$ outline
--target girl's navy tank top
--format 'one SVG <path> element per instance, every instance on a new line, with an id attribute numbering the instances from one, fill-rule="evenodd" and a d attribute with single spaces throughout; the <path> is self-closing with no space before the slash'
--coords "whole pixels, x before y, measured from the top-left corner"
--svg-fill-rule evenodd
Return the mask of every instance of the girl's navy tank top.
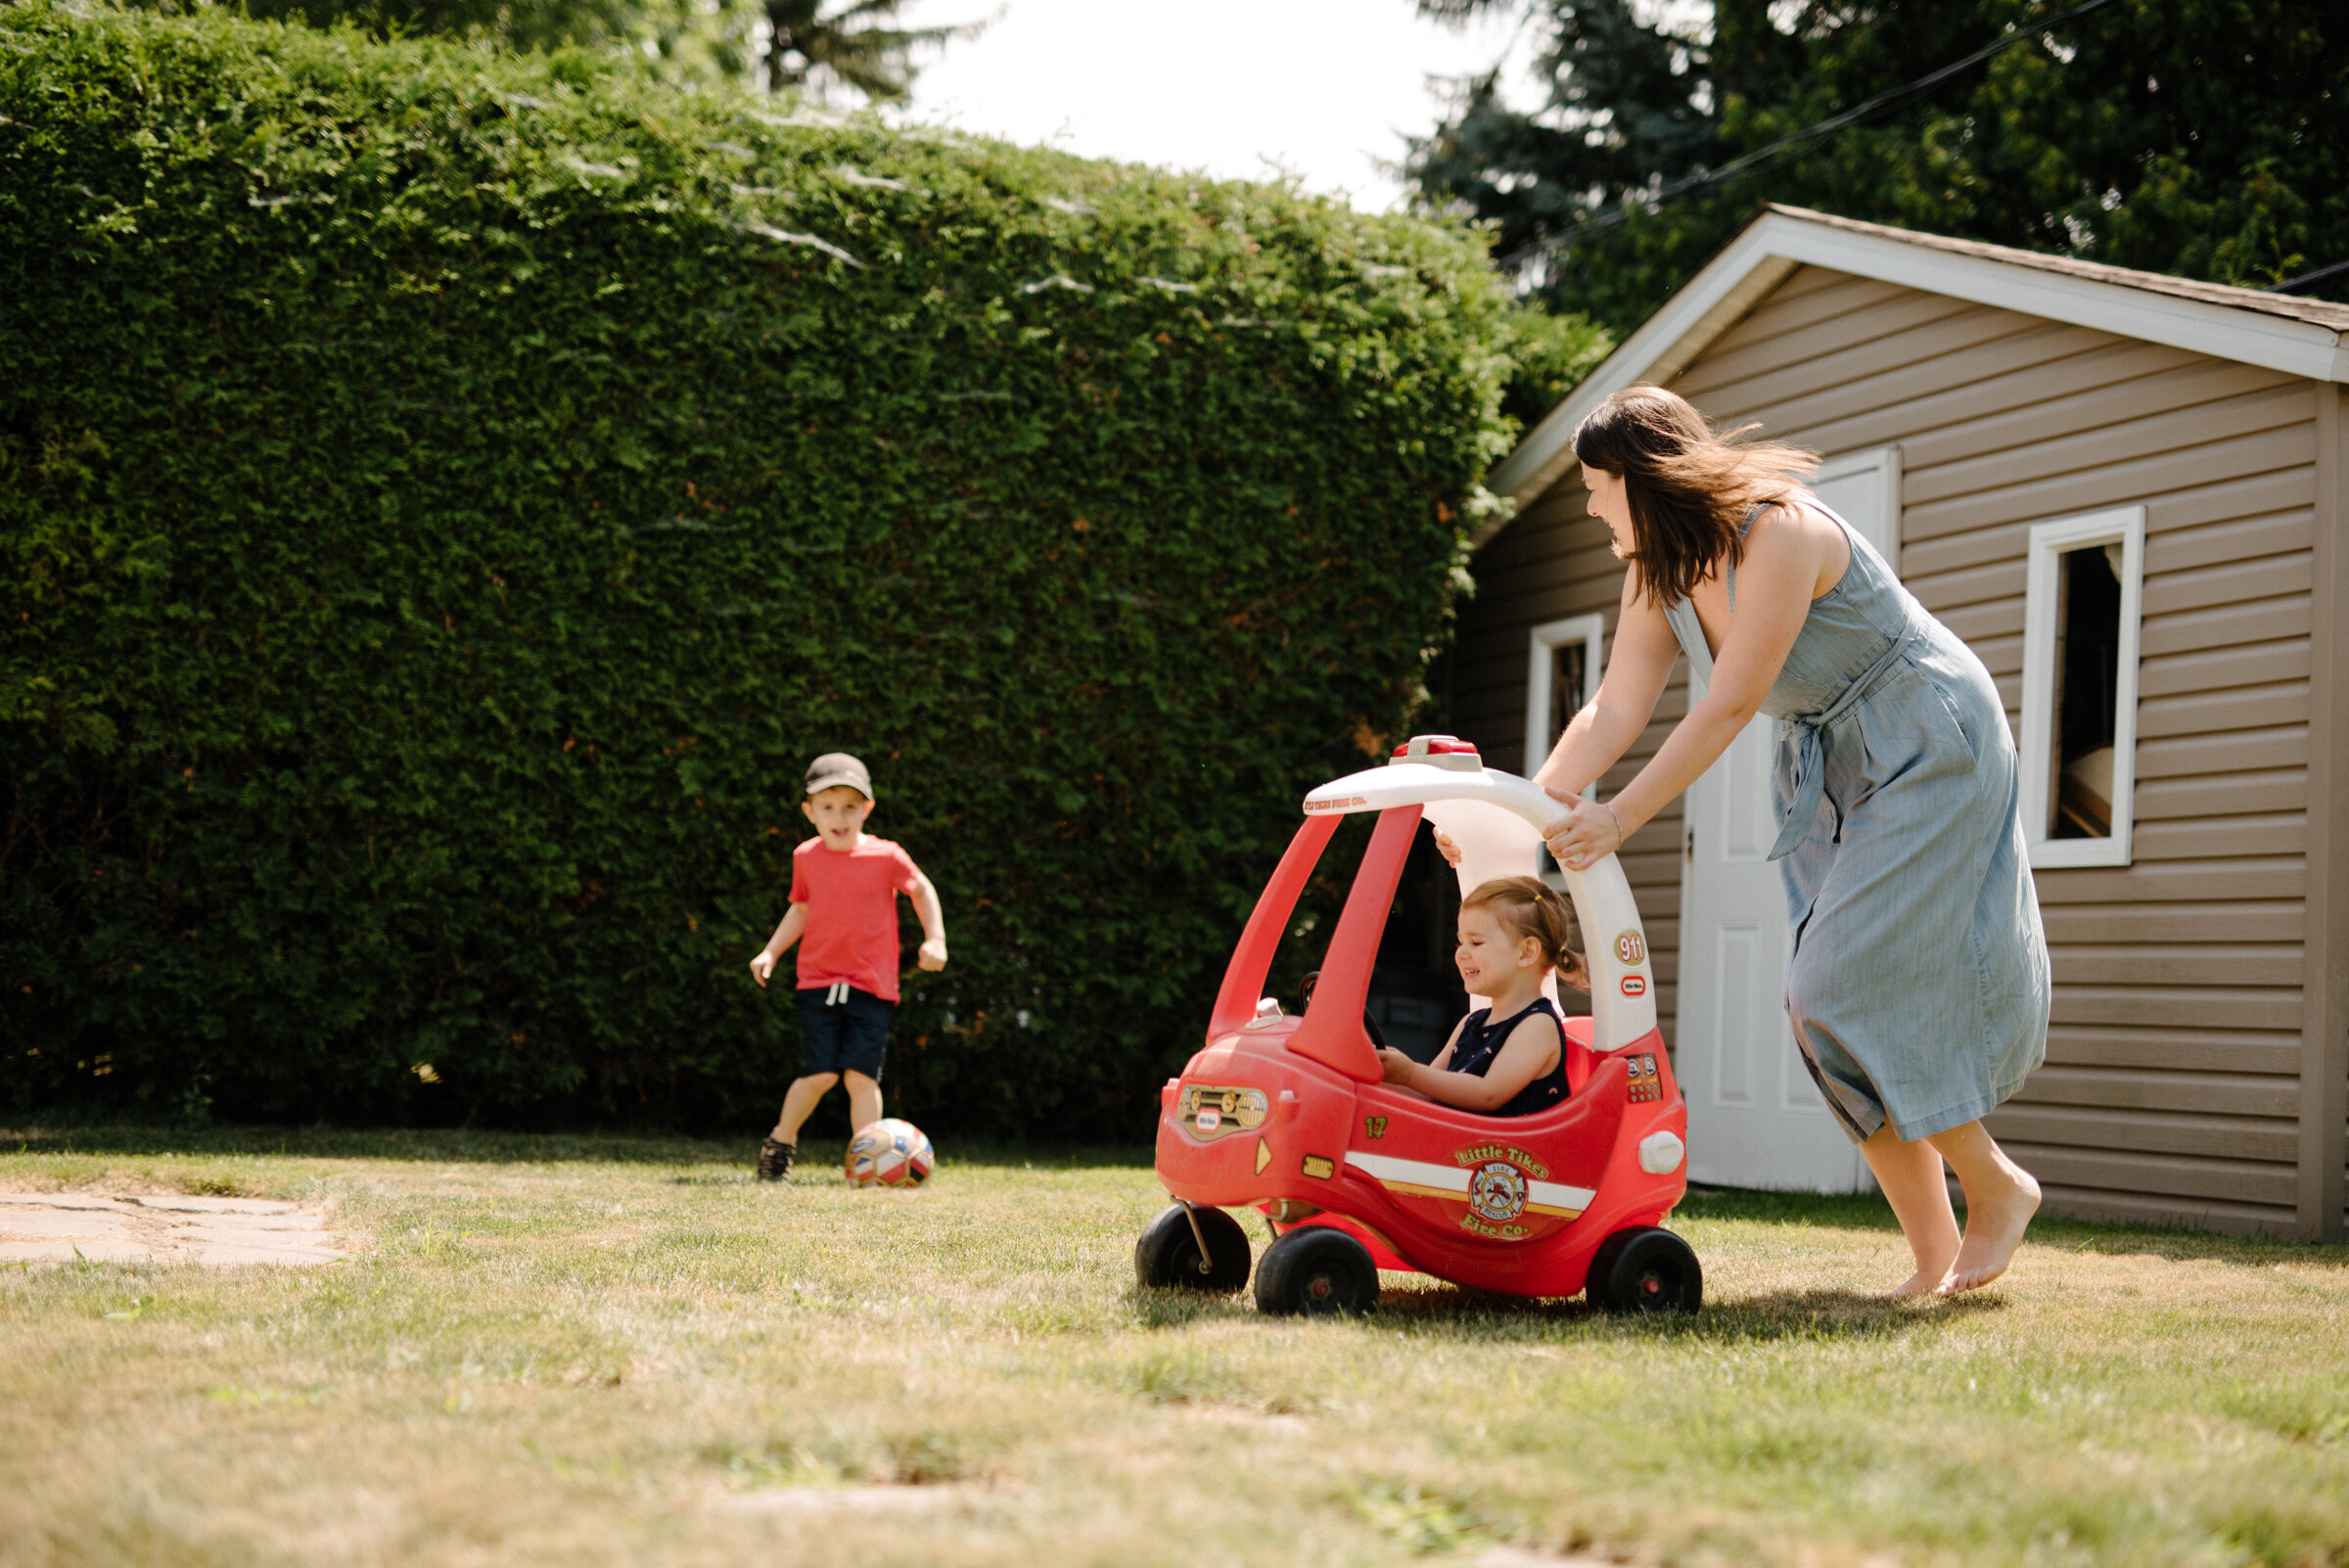
<path id="1" fill-rule="evenodd" d="M 1566 1082 L 1563 1021 L 1555 1005 L 1544 995 L 1520 1012 L 1497 1024 L 1491 1022 L 1491 1009 L 1478 1009 L 1464 1021 L 1449 1070 L 1484 1077 L 1517 1025 L 1537 1011 L 1546 1013 L 1558 1026 L 1560 1048 L 1557 1062 L 1548 1073 L 1539 1076 L 1501 1106 L 1487 1114 L 1499 1117 L 1525 1116 L 1553 1106 L 1567 1098 L 1570 1090 Z"/>

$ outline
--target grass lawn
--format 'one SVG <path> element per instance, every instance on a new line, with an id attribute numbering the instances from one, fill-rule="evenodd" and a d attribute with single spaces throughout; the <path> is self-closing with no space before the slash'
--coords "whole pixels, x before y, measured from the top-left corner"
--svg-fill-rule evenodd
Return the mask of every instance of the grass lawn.
<path id="1" fill-rule="evenodd" d="M 1366 1321 L 1262 1319 L 1245 1302 L 1137 1293 L 1130 1244 L 1164 1200 L 1143 1153 L 1041 1154 L 954 1148 L 926 1191 L 854 1193 L 821 1177 L 784 1189 L 749 1180 L 749 1145 L 615 1137 L 97 1130 L 0 1133 L 0 1189 L 176 1190 L 330 1199 L 357 1257 L 314 1270 L 86 1266 L 0 1269 L 0 1564 L 1116 1564 L 1527 1563 L 1551 1550 L 1684 1563 L 2342 1564 L 2349 1561 L 2349 1251 L 2056 1222 L 2038 1225 L 2009 1281 L 1964 1302 L 1891 1308 L 1868 1298 L 1909 1269 L 1891 1222 L 1876 1201 L 1699 1194 L 1676 1221 L 1707 1268 L 1708 1310 L 1692 1322 L 1618 1322 L 1572 1303 L 1524 1304 L 1391 1274 L 1384 1309 Z"/>

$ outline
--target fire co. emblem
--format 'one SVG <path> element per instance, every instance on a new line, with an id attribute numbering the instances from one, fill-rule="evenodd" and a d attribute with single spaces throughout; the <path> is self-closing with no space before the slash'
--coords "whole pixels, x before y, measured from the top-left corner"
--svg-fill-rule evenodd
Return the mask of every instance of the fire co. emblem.
<path id="1" fill-rule="evenodd" d="M 1528 1193 L 1525 1176 L 1513 1166 L 1499 1162 L 1490 1162 L 1478 1167 L 1471 1175 L 1468 1197 L 1469 1208 L 1479 1218 L 1496 1224 L 1516 1219 L 1525 1209 Z"/>
<path id="2" fill-rule="evenodd" d="M 1622 962 L 1632 965 L 1639 964 L 1646 954 L 1641 935 L 1636 931 L 1627 930 L 1619 935 L 1614 944 L 1616 954 Z"/>

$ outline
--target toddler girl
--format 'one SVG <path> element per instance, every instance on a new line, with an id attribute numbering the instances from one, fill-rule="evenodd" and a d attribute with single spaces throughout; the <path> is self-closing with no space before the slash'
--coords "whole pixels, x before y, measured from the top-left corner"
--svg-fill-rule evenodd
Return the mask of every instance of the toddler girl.
<path id="1" fill-rule="evenodd" d="M 1554 1004 L 1541 992 L 1543 980 L 1554 967 L 1569 987 L 1587 988 L 1581 957 L 1570 948 L 1576 923 L 1561 896 L 1534 877 L 1518 876 L 1485 881 L 1461 900 L 1454 959 L 1468 992 L 1489 997 L 1492 1004 L 1465 1017 L 1433 1063 L 1422 1066 L 1393 1048 L 1379 1051 L 1386 1082 L 1449 1106 L 1495 1116 L 1522 1116 L 1551 1107 L 1567 1097 L 1562 1021 Z"/>

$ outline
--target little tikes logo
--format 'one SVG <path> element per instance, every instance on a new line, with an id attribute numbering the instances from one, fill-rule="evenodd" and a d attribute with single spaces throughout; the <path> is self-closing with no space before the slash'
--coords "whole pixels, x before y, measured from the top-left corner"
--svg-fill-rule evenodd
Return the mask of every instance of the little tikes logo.
<path id="1" fill-rule="evenodd" d="M 1497 1160 L 1511 1162 L 1520 1167 L 1535 1179 L 1544 1179 L 1550 1175 L 1545 1165 L 1534 1155 L 1516 1146 L 1488 1143 L 1457 1149 L 1453 1155 L 1455 1163 L 1463 1167 L 1471 1167 Z"/>
<path id="2" fill-rule="evenodd" d="M 1623 977 L 1620 989 L 1624 995 L 1634 997 L 1643 995 L 1646 991 L 1646 983 L 1643 977 L 1635 975 Z"/>

